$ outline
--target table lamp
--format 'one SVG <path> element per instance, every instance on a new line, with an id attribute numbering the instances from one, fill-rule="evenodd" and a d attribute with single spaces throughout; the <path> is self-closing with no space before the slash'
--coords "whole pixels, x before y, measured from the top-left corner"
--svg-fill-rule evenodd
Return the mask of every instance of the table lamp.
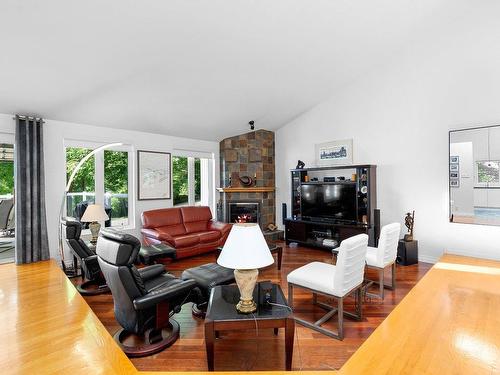
<path id="1" fill-rule="evenodd" d="M 240 292 L 240 300 L 236 306 L 237 312 L 248 314 L 256 311 L 257 307 L 253 299 L 253 293 L 258 275 L 258 268 L 266 267 L 274 263 L 274 260 L 259 225 L 254 223 L 238 223 L 233 225 L 228 237 L 216 262 L 223 267 L 234 269 L 234 276 Z"/>
<path id="2" fill-rule="evenodd" d="M 96 245 L 98 237 L 101 226 L 99 221 L 103 221 L 110 220 L 104 209 L 101 205 L 97 204 L 92 204 L 87 207 L 81 219 L 82 222 L 89 222 L 89 228 L 92 235 L 91 244 Z"/>

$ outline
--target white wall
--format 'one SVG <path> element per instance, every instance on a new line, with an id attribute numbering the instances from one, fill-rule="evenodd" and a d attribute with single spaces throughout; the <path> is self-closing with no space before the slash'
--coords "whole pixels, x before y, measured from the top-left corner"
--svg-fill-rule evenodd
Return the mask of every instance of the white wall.
<path id="1" fill-rule="evenodd" d="M 281 217 L 281 202 L 290 204 L 289 171 L 300 158 L 309 166 L 314 165 L 314 144 L 327 141 L 354 138 L 354 163 L 370 163 L 378 165 L 378 206 L 382 211 L 382 223 L 401 222 L 406 211 L 415 209 L 415 237 L 419 242 L 419 258 L 423 261 L 435 261 L 444 251 L 480 257 L 500 259 L 500 227 L 448 223 L 448 130 L 453 129 L 500 124 L 500 48 L 500 25 L 495 14 L 481 14 L 481 18 L 472 14 L 466 19 L 456 19 L 457 27 L 429 37 L 427 43 L 410 45 L 391 61 L 362 76 L 350 85 L 340 89 L 331 97 L 278 130 L 276 136 L 277 216 Z"/>
<path id="2" fill-rule="evenodd" d="M 132 146 L 133 151 L 140 150 L 162 151 L 172 153 L 176 150 L 190 150 L 214 154 L 215 181 L 215 188 L 219 181 L 219 146 L 218 142 L 205 141 L 154 134 L 142 132 L 115 129 L 50 120 L 46 119 L 44 127 L 44 147 L 47 220 L 51 257 L 59 259 L 57 243 L 57 230 L 59 210 L 66 182 L 64 142 L 65 139 L 88 141 L 102 143 L 121 142 Z M 135 228 L 127 232 L 140 237 L 140 216 L 143 211 L 172 206 L 172 200 L 137 201 L 136 178 L 136 158 L 134 155 L 134 173 L 134 188 L 133 195 L 135 203 Z M 2 138 L 2 133 L 13 134 L 15 130 L 15 123 L 12 115 L 6 115 L 0 114 L 0 143 Z M 210 204 L 214 206 L 215 192 L 211 197 Z"/>

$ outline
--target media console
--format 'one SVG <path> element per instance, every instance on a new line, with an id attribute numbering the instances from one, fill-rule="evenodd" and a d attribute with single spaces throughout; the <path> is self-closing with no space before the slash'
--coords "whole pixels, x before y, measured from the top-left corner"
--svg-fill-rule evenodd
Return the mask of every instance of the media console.
<path id="1" fill-rule="evenodd" d="M 291 217 L 285 219 L 285 234 L 287 243 L 296 242 L 302 245 L 332 250 L 336 248 L 343 240 L 358 234 L 364 233 L 369 235 L 369 244 L 374 247 L 376 234 L 380 229 L 375 227 L 376 189 L 376 165 L 353 165 L 347 166 L 301 169 L 291 169 Z"/>

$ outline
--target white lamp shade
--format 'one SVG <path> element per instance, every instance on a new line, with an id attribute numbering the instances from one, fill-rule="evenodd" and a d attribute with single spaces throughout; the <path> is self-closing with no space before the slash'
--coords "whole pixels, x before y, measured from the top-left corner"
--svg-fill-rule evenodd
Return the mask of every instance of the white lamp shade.
<path id="1" fill-rule="evenodd" d="M 96 222 L 109 220 L 109 218 L 104 209 L 101 205 L 97 204 L 93 204 L 88 206 L 83 215 L 81 219 L 82 222 Z"/>
<path id="2" fill-rule="evenodd" d="M 217 260 L 218 264 L 224 267 L 234 269 L 245 270 L 256 269 L 268 266 L 274 263 L 274 259 L 269 249 L 269 247 L 258 224 L 243 223 L 239 224 L 234 224 L 224 245 L 220 255 Z"/>

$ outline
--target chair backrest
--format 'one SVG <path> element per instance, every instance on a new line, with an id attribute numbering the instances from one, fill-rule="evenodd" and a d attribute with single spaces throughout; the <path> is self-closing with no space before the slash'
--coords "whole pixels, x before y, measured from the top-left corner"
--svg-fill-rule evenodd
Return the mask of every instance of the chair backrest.
<path id="1" fill-rule="evenodd" d="M 80 239 L 82 228 L 82 224 L 78 221 L 72 218 L 61 218 L 61 224 L 65 227 L 66 241 L 74 255 L 81 259 L 84 259 L 90 256 L 95 255 L 93 251 L 90 250 L 83 240 Z"/>
<path id="2" fill-rule="evenodd" d="M 398 223 L 392 223 L 382 227 L 377 250 L 377 263 L 383 266 L 392 263 L 396 260 L 397 254 L 397 250 L 400 233 L 401 225 Z"/>
<path id="3" fill-rule="evenodd" d="M 180 208 L 175 207 L 173 208 L 168 208 L 145 211 L 141 215 L 142 224 L 143 228 L 148 229 L 153 229 L 160 228 L 172 236 L 176 236 L 185 234 L 186 232 L 183 222 L 182 214 Z"/>
<path id="4" fill-rule="evenodd" d="M 8 224 L 10 215 L 14 204 L 12 199 L 3 199 L 5 200 L 0 200 L 0 230 L 4 230 L 7 229 Z"/>
<path id="5" fill-rule="evenodd" d="M 192 233 L 204 231 L 208 229 L 208 224 L 212 219 L 212 215 L 209 206 L 190 206 L 186 207 L 180 207 L 184 226 L 186 230 L 186 233 Z"/>
<path id="6" fill-rule="evenodd" d="M 368 243 L 368 235 L 364 234 L 361 234 L 351 237 L 341 242 L 338 253 L 334 279 L 334 294 L 337 296 L 342 297 L 348 292 L 363 282 L 366 256 Z"/>
<path id="7" fill-rule="evenodd" d="M 145 323 L 141 321 L 141 316 L 135 309 L 133 302 L 136 298 L 146 294 L 145 286 L 139 273 L 134 264 L 141 247 L 140 241 L 132 235 L 127 234 L 111 229 L 102 229 L 97 244 L 96 250 L 100 267 L 109 288 L 113 296 L 115 317 L 122 327 L 132 332 L 137 333 L 144 327 Z"/>

